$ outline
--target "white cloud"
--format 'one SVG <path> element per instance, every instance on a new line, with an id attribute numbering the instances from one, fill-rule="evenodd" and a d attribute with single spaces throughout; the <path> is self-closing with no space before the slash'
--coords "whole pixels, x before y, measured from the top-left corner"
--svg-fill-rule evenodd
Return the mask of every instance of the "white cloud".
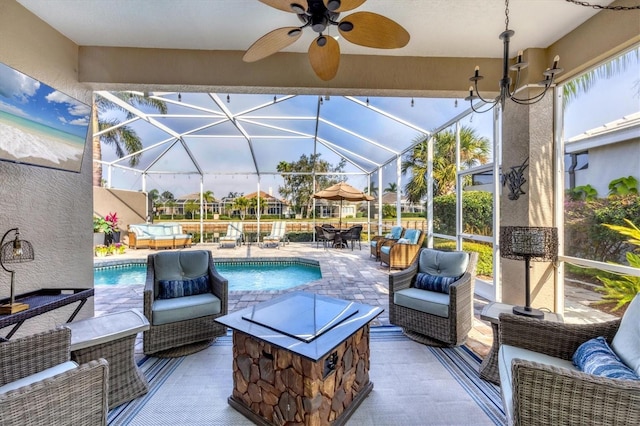
<path id="1" fill-rule="evenodd" d="M 0 64 L 0 96 L 3 96 L 7 98 L 16 98 L 22 103 L 26 103 L 29 97 L 34 95 L 40 87 L 40 83 L 37 81 L 9 67 Z"/>
<path id="2" fill-rule="evenodd" d="M 69 124 L 79 126 L 87 126 L 89 122 L 89 120 L 88 116 L 86 116 L 84 117 L 75 119 L 68 122 Z"/>
<path id="3" fill-rule="evenodd" d="M 8 104 L 0 101 L 0 110 L 1 110 L 16 116 L 27 117 L 28 117 L 28 114 L 26 113 L 21 109 L 13 105 Z"/>

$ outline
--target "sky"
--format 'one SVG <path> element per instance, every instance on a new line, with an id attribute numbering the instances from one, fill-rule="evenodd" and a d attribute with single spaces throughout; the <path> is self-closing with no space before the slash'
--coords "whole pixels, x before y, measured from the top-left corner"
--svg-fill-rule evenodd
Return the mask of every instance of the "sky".
<path id="1" fill-rule="evenodd" d="M 398 150 L 419 136 L 420 132 L 372 112 L 371 108 L 378 108 L 403 119 L 417 127 L 431 131 L 467 109 L 469 105 L 461 99 L 416 99 L 406 98 L 369 98 L 370 108 L 339 97 L 332 97 L 321 104 L 321 115 L 326 121 L 319 126 L 318 135 L 330 141 L 338 141 L 355 152 L 366 144 L 343 129 L 348 129 L 363 137 Z M 599 80 L 589 92 L 581 95 L 565 108 L 564 135 L 567 139 L 640 110 L 640 64 L 635 60 L 628 70 L 612 79 Z M 242 139 L 227 139 L 205 145 L 202 139 L 193 138 L 189 143 L 195 156 L 209 174 L 231 169 L 236 175 L 209 175 L 205 177 L 204 190 L 211 190 L 218 199 L 231 192 L 250 193 L 256 191 L 258 187 L 248 145 Z M 278 128 L 285 126 L 284 120 L 269 120 L 270 129 L 253 124 L 261 120 L 257 118 L 242 123 L 253 134 L 260 134 L 272 137 L 256 140 L 253 146 L 261 171 L 274 171 L 279 160 L 296 161 L 302 153 L 311 154 L 313 145 L 310 139 L 275 140 L 274 136 L 285 134 Z M 200 176 L 171 173 L 162 175 L 148 175 L 146 190 L 171 191 L 175 197 L 199 192 Z M 250 113 L 251 117 L 280 116 L 303 111 L 303 115 L 314 116 L 317 108 L 317 96 L 308 96 L 280 102 Z M 180 132 L 213 122 L 211 118 L 221 114 L 210 98 L 200 101 L 195 94 L 181 94 L 181 102 L 198 104 L 207 109 L 208 118 L 196 117 L 173 123 Z M 243 111 L 256 104 L 272 104 L 273 95 L 262 95 L 257 98 L 245 95 L 230 94 L 229 102 L 224 102 L 227 94 L 219 94 L 224 104 L 233 114 Z M 178 171 L 187 165 L 193 170 L 182 147 L 176 146 L 169 151 L 167 156 L 152 167 Z M 112 175 L 113 187 L 137 191 L 142 189 L 141 174 L 130 171 L 115 170 Z M 475 113 L 463 119 L 462 124 L 473 127 L 479 135 L 492 140 L 492 113 L 479 114 Z M 142 121 L 132 125 L 143 139 L 145 147 L 173 138 Z M 264 174 L 260 182 L 260 190 L 277 195 L 277 189 L 281 182 L 280 177 Z M 363 167 L 370 168 L 370 161 L 383 162 L 380 150 L 365 150 L 356 162 Z M 396 180 L 395 161 L 382 169 L 383 189 Z M 229 124 L 202 129 L 195 134 L 230 134 L 236 130 Z M 151 149 L 142 156 L 141 163 L 145 167 L 151 164 L 157 154 L 168 148 L 166 144 Z M 314 134 L 315 121 L 296 120 L 293 126 L 297 132 Z M 350 174 L 347 181 L 357 188 L 364 189 L 368 184 L 367 176 Z M 173 100 L 169 105 L 171 113 L 194 113 L 177 103 L 177 93 L 166 97 Z M 325 148 L 320 148 L 321 158 L 337 165 L 338 155 Z M 116 159 L 110 147 L 103 147 L 103 160 L 110 161 Z M 360 172 L 355 166 L 348 166 L 346 171 L 350 173 Z M 356 97 L 357 102 L 365 103 L 366 97 Z M 404 187 L 409 177 L 405 176 L 400 186 Z M 170 120 L 157 118 L 167 125 Z M 313 98 L 310 104 L 307 98 Z"/>
<path id="2" fill-rule="evenodd" d="M 12 68 L 0 63 L 0 111 L 43 124 L 49 127 L 84 138 L 87 134 L 90 112 L 90 107 L 49 86 L 34 79 Z"/>

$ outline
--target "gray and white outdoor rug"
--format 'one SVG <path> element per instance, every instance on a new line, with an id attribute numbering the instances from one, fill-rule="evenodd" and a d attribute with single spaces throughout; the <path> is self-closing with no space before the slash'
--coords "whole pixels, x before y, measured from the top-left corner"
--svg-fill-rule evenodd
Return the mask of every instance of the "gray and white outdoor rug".
<path id="1" fill-rule="evenodd" d="M 374 385 L 373 390 L 348 421 L 348 425 L 494 425 L 505 424 L 499 387 L 480 379 L 478 373 L 480 359 L 466 347 L 452 348 L 433 348 L 416 343 L 405 337 L 398 327 L 372 327 L 370 378 Z M 147 357 L 141 361 L 141 368 L 151 384 L 149 394 L 110 410 L 108 417 L 108 426 L 132 425 L 222 425 L 229 426 L 254 424 L 226 404 L 232 390 L 232 344 L 230 335 L 218 339 L 212 346 L 203 351 L 185 357 L 170 359 Z"/>

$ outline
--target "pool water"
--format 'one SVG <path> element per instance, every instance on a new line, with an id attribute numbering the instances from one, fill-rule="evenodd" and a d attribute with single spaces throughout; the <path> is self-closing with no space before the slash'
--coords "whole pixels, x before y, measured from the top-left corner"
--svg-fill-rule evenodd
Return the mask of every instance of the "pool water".
<path id="1" fill-rule="evenodd" d="M 235 263 L 220 263 L 215 265 L 218 272 L 229 281 L 229 291 L 250 291 L 273 290 L 283 290 L 308 283 L 315 280 L 322 278 L 320 268 L 316 266 L 298 263 L 284 262 L 261 262 Z M 114 267 L 100 267 L 94 268 L 94 286 L 122 285 L 144 285 L 146 278 L 146 264 L 127 264 Z"/>

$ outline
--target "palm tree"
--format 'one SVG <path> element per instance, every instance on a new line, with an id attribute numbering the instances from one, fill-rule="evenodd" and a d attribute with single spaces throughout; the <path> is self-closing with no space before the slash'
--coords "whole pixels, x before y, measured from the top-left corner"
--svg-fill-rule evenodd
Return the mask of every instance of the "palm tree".
<path id="1" fill-rule="evenodd" d="M 152 210 L 155 211 L 156 205 L 158 201 L 160 198 L 160 194 L 158 190 L 157 189 L 153 189 L 148 192 L 148 197 L 152 202 Z"/>
<path id="2" fill-rule="evenodd" d="M 455 187 L 456 177 L 455 159 L 456 149 L 456 142 L 455 131 L 448 130 L 434 135 L 434 156 L 433 163 L 434 195 L 444 195 L 453 191 Z M 429 138 L 423 135 L 418 138 L 417 143 L 401 164 L 401 170 L 404 175 L 411 170 L 412 177 L 405 187 L 405 191 L 410 202 L 416 203 L 421 201 L 427 194 L 427 166 L 428 162 L 427 151 Z M 460 131 L 460 142 L 461 168 L 466 169 L 481 164 L 488 162 L 490 142 L 487 138 L 478 136 L 475 129 L 463 125 Z"/>
<path id="3" fill-rule="evenodd" d="M 169 191 L 164 191 L 161 195 L 161 200 L 163 203 L 165 210 L 165 214 L 168 207 L 171 208 L 171 215 L 173 221 L 174 210 L 173 207 L 175 207 L 175 198 L 173 194 Z"/>
<path id="4" fill-rule="evenodd" d="M 378 189 L 375 183 L 376 182 L 372 180 L 370 183 L 370 186 L 364 188 L 363 192 L 368 193 L 370 189 L 370 195 L 376 197 L 378 194 Z"/>
<path id="5" fill-rule="evenodd" d="M 208 203 L 212 203 L 216 200 L 215 199 L 213 191 L 209 190 L 206 191 L 202 193 L 202 202 L 204 203 L 205 219 L 207 216 L 207 205 Z"/>
<path id="6" fill-rule="evenodd" d="M 142 142 L 134 129 L 127 125 L 117 126 L 121 123 L 117 119 L 101 120 L 99 115 L 110 111 L 117 110 L 125 112 L 128 120 L 135 116 L 129 111 L 94 93 L 92 109 L 92 130 L 94 135 L 103 130 L 112 129 L 100 135 L 93 137 L 92 145 L 93 153 L 93 186 L 102 186 L 102 161 L 101 144 L 103 143 L 114 147 L 116 154 L 119 158 L 138 152 L 142 149 Z M 167 111 L 167 107 L 164 101 L 131 93 L 117 92 L 115 96 L 136 106 L 146 106 L 151 107 L 164 115 Z M 139 162 L 140 153 L 129 158 L 129 166 L 136 166 Z"/>
<path id="7" fill-rule="evenodd" d="M 570 81 L 563 85 L 563 100 L 565 106 L 577 98 L 580 94 L 588 92 L 595 84 L 599 79 L 609 79 L 618 75 L 626 70 L 640 59 L 640 48 L 637 48 L 606 63 Z M 640 78 L 635 82 L 636 95 L 640 97 Z"/>
<path id="8" fill-rule="evenodd" d="M 233 208 L 239 210 L 240 212 L 240 216 L 241 220 L 244 220 L 247 212 L 247 209 L 249 205 L 249 200 L 243 196 L 242 196 L 235 199 L 233 204 Z"/>
<path id="9" fill-rule="evenodd" d="M 390 182 L 383 192 L 386 193 L 397 193 L 398 189 L 397 188 L 397 183 L 393 182 Z"/>

